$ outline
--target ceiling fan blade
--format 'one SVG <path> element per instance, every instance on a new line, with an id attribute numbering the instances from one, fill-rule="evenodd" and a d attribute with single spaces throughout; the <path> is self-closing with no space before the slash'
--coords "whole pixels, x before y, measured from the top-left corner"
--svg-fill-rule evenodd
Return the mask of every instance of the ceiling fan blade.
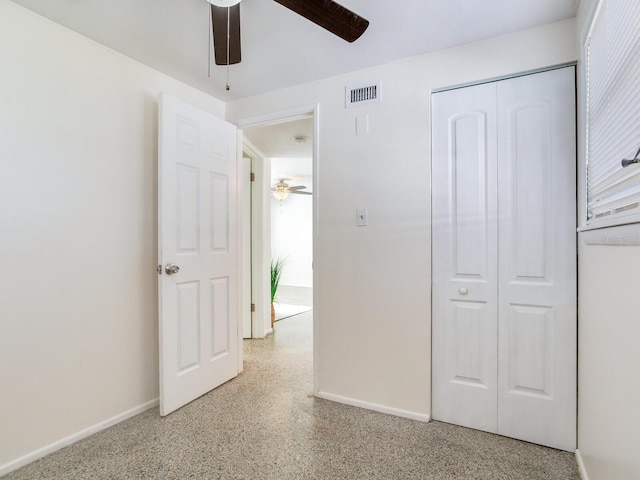
<path id="1" fill-rule="evenodd" d="M 292 194 L 307 195 L 312 195 L 312 192 L 298 191 L 292 191 L 288 193 Z"/>
<path id="2" fill-rule="evenodd" d="M 212 26 L 213 32 L 215 64 L 219 65 L 236 64 L 241 62 L 240 19 L 240 5 L 237 4 L 231 7 L 219 7 L 211 5 Z M 227 32 L 230 31 L 227 52 Z"/>
<path id="3" fill-rule="evenodd" d="M 331 0 L 275 0 L 276 2 L 297 13 L 350 43 L 355 41 L 362 35 L 369 25 L 369 21 Z"/>
<path id="4" fill-rule="evenodd" d="M 289 188 L 291 191 L 302 190 L 308 188 L 305 186 L 290 186 Z"/>

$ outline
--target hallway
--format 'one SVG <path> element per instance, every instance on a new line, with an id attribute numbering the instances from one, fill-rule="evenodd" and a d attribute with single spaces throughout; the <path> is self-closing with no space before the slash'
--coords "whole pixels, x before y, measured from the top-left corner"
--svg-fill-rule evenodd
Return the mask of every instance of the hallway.
<path id="1" fill-rule="evenodd" d="M 155 408 L 48 456 L 8 475 L 7 479 L 265 479 L 433 479 L 578 480 L 579 476 L 574 455 L 506 438 L 437 422 L 427 424 L 326 401 L 312 397 L 312 311 L 277 322 L 275 333 L 264 340 L 244 340 L 245 363 L 242 375 L 162 419 Z"/>

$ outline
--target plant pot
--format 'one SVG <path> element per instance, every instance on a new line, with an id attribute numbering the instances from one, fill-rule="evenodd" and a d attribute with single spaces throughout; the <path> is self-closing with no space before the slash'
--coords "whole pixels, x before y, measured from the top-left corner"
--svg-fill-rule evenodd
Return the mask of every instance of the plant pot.
<path id="1" fill-rule="evenodd" d="M 272 329 L 274 327 L 275 319 L 275 308 L 273 302 L 271 305 L 271 325 Z"/>

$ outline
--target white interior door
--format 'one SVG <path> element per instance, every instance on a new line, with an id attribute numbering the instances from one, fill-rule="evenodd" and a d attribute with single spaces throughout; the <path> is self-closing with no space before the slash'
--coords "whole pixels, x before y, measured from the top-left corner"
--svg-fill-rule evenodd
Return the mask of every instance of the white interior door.
<path id="1" fill-rule="evenodd" d="M 508 436 L 571 451 L 576 449 L 577 285 L 576 229 L 575 75 L 573 66 L 500 82 L 498 91 L 499 223 L 499 276 L 498 433 Z"/>
<path id="2" fill-rule="evenodd" d="M 576 419 L 576 296 L 575 93 L 574 68 L 561 69 L 432 95 L 433 131 L 433 418 L 571 451 L 575 449 Z"/>
<path id="3" fill-rule="evenodd" d="M 495 433 L 497 426 L 497 241 L 496 152 L 495 83 L 441 93 L 432 96 L 433 140 L 433 207 L 433 354 L 433 417 L 440 420 Z"/>
<path id="4" fill-rule="evenodd" d="M 161 272 L 159 284 L 160 380 L 160 414 L 166 415 L 237 375 L 238 371 L 238 273 L 236 229 L 236 204 L 237 138 L 234 126 L 166 94 L 160 97 L 159 154 L 159 261 Z M 171 274 L 171 265 L 180 269 Z"/>

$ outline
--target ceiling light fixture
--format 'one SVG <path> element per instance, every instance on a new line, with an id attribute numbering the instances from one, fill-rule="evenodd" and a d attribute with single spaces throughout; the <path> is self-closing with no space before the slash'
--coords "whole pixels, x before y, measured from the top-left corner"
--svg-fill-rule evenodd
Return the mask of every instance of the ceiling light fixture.
<path id="1" fill-rule="evenodd" d="M 273 187 L 272 192 L 273 196 L 277 199 L 281 201 L 286 199 L 290 193 L 288 185 L 281 183 Z"/>
<path id="2" fill-rule="evenodd" d="M 312 195 L 312 192 L 308 192 L 302 191 L 307 189 L 307 186 L 301 185 L 291 186 L 285 182 L 286 178 L 280 178 L 276 184 L 272 187 L 271 191 L 274 197 L 281 201 L 287 198 L 289 194 Z"/>
<path id="3" fill-rule="evenodd" d="M 299 136 L 294 136 L 292 139 L 293 142 L 297 144 L 306 144 L 307 140 L 307 136 L 301 135 L 297 135 Z"/>

